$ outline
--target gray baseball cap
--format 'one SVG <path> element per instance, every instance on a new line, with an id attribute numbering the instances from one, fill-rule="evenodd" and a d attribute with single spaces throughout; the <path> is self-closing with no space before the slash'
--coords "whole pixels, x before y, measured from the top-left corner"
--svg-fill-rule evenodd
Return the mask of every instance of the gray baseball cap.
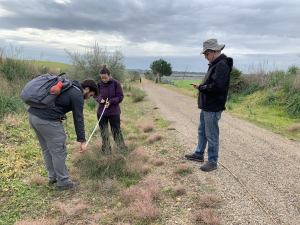
<path id="1" fill-rule="evenodd" d="M 205 51 L 209 49 L 210 50 L 216 50 L 214 51 L 223 50 L 225 48 L 225 44 L 219 45 L 217 41 L 217 39 L 210 39 L 203 42 L 203 50 L 200 54 L 200 55 L 204 53 Z"/>

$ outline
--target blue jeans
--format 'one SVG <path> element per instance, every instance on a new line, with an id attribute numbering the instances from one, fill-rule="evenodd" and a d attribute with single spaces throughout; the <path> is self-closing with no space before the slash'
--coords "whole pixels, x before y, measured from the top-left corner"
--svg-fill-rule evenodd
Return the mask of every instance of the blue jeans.
<path id="1" fill-rule="evenodd" d="M 219 112 L 210 112 L 201 110 L 200 116 L 200 120 L 198 128 L 198 145 L 195 152 L 195 155 L 201 157 L 205 154 L 204 153 L 206 147 L 207 141 L 208 143 L 208 161 L 213 164 L 217 164 L 218 159 L 219 143 L 219 129 L 218 122 L 221 118 L 221 114 L 223 110 L 217 111 Z"/>

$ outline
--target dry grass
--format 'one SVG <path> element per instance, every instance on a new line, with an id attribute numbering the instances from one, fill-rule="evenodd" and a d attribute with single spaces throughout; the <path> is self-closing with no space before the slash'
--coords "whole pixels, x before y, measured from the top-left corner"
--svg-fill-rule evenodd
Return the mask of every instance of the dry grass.
<path id="1" fill-rule="evenodd" d="M 159 199 L 161 197 L 162 191 L 161 186 L 158 179 L 157 178 L 153 176 L 149 176 L 149 178 L 148 176 L 144 182 L 143 180 L 143 184 L 151 194 L 152 198 L 155 199 Z"/>
<path id="2" fill-rule="evenodd" d="M 77 151 L 73 151 L 72 155 L 71 156 L 71 162 L 75 164 L 82 158 L 83 154 L 82 154 Z"/>
<path id="3" fill-rule="evenodd" d="M 73 181 L 80 181 L 80 173 L 77 167 L 74 166 L 70 168 L 69 171 L 70 179 Z"/>
<path id="4" fill-rule="evenodd" d="M 138 139 L 138 135 L 136 134 L 130 134 L 126 137 L 130 140 L 135 139 Z"/>
<path id="5" fill-rule="evenodd" d="M 33 174 L 30 178 L 30 183 L 33 184 L 43 185 L 47 185 L 48 181 L 39 174 Z"/>
<path id="6" fill-rule="evenodd" d="M 206 209 L 201 209 L 195 212 L 194 215 L 194 219 L 197 221 L 202 222 L 208 225 L 219 225 L 220 223 L 219 219 L 218 218 L 214 213 L 211 208 L 204 208 Z"/>
<path id="7" fill-rule="evenodd" d="M 150 172 L 151 171 L 151 167 L 149 165 L 145 164 L 144 164 L 140 161 L 135 161 L 133 162 L 132 163 L 132 164 L 137 170 L 143 174 L 146 174 Z"/>
<path id="8" fill-rule="evenodd" d="M 297 70 L 296 74 L 294 78 L 293 84 L 295 89 L 298 91 L 300 91 L 300 70 Z"/>
<path id="9" fill-rule="evenodd" d="M 128 188 L 120 193 L 120 198 L 124 205 L 125 203 L 126 208 L 124 208 L 124 213 L 129 215 L 131 217 L 133 216 L 141 220 L 146 221 L 150 221 L 159 217 L 159 212 L 156 208 L 153 200 L 161 195 L 161 191 L 158 180 L 153 177 L 148 177 L 145 181 L 141 183 L 137 186 Z"/>
<path id="10" fill-rule="evenodd" d="M 54 206 L 54 211 L 58 212 L 63 215 L 67 215 L 69 216 L 73 215 L 77 216 L 78 215 L 83 214 L 84 211 L 82 210 L 90 208 L 88 207 L 90 206 L 86 204 L 83 200 L 79 199 L 75 200 L 73 200 L 73 201 L 67 204 L 68 203 L 57 202 Z"/>
<path id="11" fill-rule="evenodd" d="M 122 124 L 120 125 L 121 131 L 124 131 L 129 132 L 130 130 L 126 125 Z"/>
<path id="12" fill-rule="evenodd" d="M 38 219 L 37 219 L 36 220 L 22 221 L 17 221 L 13 224 L 16 225 L 58 225 L 59 223 L 55 220 Z"/>
<path id="13" fill-rule="evenodd" d="M 98 181 L 100 191 L 103 192 L 105 192 L 109 194 L 114 194 L 118 192 L 122 189 L 122 185 L 118 182 L 116 178 L 112 179 L 106 179 L 103 183 L 102 181 Z"/>
<path id="14" fill-rule="evenodd" d="M 142 130 L 142 131 L 146 133 L 152 131 L 154 128 L 154 124 L 152 123 L 147 123 L 143 125 Z"/>
<path id="15" fill-rule="evenodd" d="M 292 133 L 299 132 L 300 132 L 300 124 L 294 124 L 288 128 L 287 127 L 287 131 Z"/>
<path id="16" fill-rule="evenodd" d="M 141 133 L 140 136 L 141 139 L 147 138 L 149 135 L 148 133 Z"/>
<path id="17" fill-rule="evenodd" d="M 149 155 L 144 148 L 140 147 L 139 147 L 135 149 L 128 155 L 129 160 L 132 162 L 142 161 L 147 162 L 150 157 Z"/>
<path id="18" fill-rule="evenodd" d="M 221 198 L 219 196 L 212 194 L 205 194 L 203 195 L 202 195 L 200 199 L 201 205 L 207 208 L 213 208 L 217 206 L 221 203 Z"/>
<path id="19" fill-rule="evenodd" d="M 172 126 L 170 126 L 166 129 L 169 130 L 176 130 L 176 128 Z"/>
<path id="20" fill-rule="evenodd" d="M 151 158 L 149 161 L 150 163 L 156 166 L 159 166 L 164 165 L 165 161 L 165 159 L 159 158 Z"/>
<path id="21" fill-rule="evenodd" d="M 180 164 L 178 168 L 177 168 L 175 172 L 178 174 L 180 174 L 191 173 L 191 169 L 189 165 L 185 164 Z"/>
<path id="22" fill-rule="evenodd" d="M 147 138 L 146 141 L 148 143 L 152 143 L 156 141 L 158 141 L 164 138 L 164 135 L 156 133 L 156 134 L 153 135 Z"/>
<path id="23" fill-rule="evenodd" d="M 133 120 L 129 118 L 123 117 L 120 118 L 121 122 L 129 123 L 127 122 L 133 122 Z"/>
<path id="24" fill-rule="evenodd" d="M 22 117 L 21 117 L 17 115 L 8 114 L 5 118 L 4 116 L 3 122 L 6 126 L 11 127 L 15 129 L 17 129 L 17 128 L 21 125 L 19 124 L 24 122 Z"/>
<path id="25" fill-rule="evenodd" d="M 179 184 L 175 186 L 173 190 L 173 195 L 177 196 L 182 195 L 186 193 L 186 188 L 181 184 Z"/>
<path id="26" fill-rule="evenodd" d="M 94 149 L 102 149 L 102 141 L 99 139 L 95 140 L 92 144 L 91 142 L 91 147 Z"/>

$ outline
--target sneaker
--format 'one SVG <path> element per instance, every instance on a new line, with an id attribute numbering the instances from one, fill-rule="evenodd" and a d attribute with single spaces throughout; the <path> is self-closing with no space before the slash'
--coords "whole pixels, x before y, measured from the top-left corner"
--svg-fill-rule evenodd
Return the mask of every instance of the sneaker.
<path id="1" fill-rule="evenodd" d="M 203 156 L 201 157 L 197 156 L 194 154 L 186 154 L 185 156 L 187 159 L 196 161 L 200 162 L 204 162 L 204 157 Z"/>
<path id="2" fill-rule="evenodd" d="M 79 183 L 81 182 L 75 182 L 69 181 L 66 185 L 62 186 L 56 186 L 56 188 L 54 189 L 62 191 L 65 190 L 73 188 L 81 184 Z"/>
<path id="3" fill-rule="evenodd" d="M 49 186 L 54 184 L 57 183 L 57 179 L 50 179 L 48 185 L 49 183 Z"/>
<path id="4" fill-rule="evenodd" d="M 217 164 L 213 164 L 208 161 L 207 163 L 206 161 L 206 164 L 200 167 L 201 170 L 207 172 L 217 169 Z"/>

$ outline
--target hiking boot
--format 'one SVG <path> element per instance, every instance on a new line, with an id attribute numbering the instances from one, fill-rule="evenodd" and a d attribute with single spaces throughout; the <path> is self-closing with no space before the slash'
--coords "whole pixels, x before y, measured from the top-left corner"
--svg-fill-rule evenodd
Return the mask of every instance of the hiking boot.
<path id="1" fill-rule="evenodd" d="M 204 157 L 203 156 L 201 157 L 197 156 L 194 154 L 186 154 L 185 156 L 187 159 L 196 161 L 200 162 L 204 162 Z"/>
<path id="2" fill-rule="evenodd" d="M 49 183 L 49 186 L 54 184 L 57 183 L 57 179 L 50 179 L 48 185 Z"/>
<path id="3" fill-rule="evenodd" d="M 208 161 L 207 163 L 206 161 L 206 164 L 200 167 L 201 170 L 207 172 L 217 169 L 217 164 L 213 164 Z"/>
<path id="4" fill-rule="evenodd" d="M 54 189 L 61 191 L 73 188 L 81 184 L 79 183 L 81 182 L 75 182 L 69 181 L 66 185 L 60 186 L 56 186 L 56 188 Z"/>

